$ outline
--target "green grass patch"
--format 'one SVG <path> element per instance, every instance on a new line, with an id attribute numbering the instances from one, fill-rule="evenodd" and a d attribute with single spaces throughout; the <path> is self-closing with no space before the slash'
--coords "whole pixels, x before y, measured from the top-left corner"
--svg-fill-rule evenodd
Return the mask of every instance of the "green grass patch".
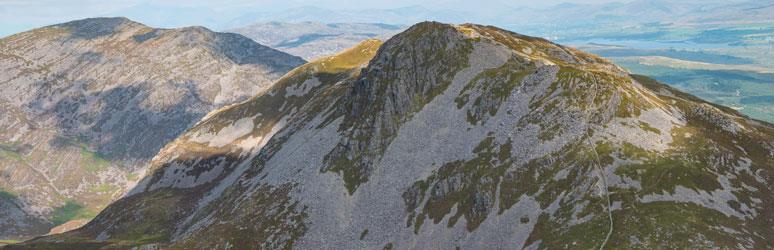
<path id="1" fill-rule="evenodd" d="M 107 169 L 110 164 L 110 162 L 104 158 L 101 154 L 91 151 L 84 147 L 81 147 L 81 156 L 84 160 L 82 167 L 89 172 L 97 172 L 102 171 Z"/>
<path id="2" fill-rule="evenodd" d="M 677 185 L 698 190 L 714 190 L 720 188 L 720 184 L 718 183 L 714 174 L 705 170 L 713 160 L 711 156 L 715 155 L 712 150 L 704 149 L 709 147 L 704 140 L 695 140 L 690 143 L 696 148 L 679 148 L 660 153 L 648 151 L 628 143 L 618 146 L 607 143 L 598 144 L 595 149 L 600 155 L 600 159 L 603 164 L 612 164 L 614 155 L 621 158 L 642 160 L 642 163 L 629 164 L 622 166 L 616 170 L 616 174 L 632 178 L 641 182 L 643 187 L 642 193 L 673 193 Z"/>
<path id="3" fill-rule="evenodd" d="M 131 181 L 135 181 L 139 179 L 139 175 L 137 173 L 133 173 L 131 172 L 126 174 L 126 178 Z"/>
<path id="4" fill-rule="evenodd" d="M 659 134 L 662 132 L 658 129 L 653 127 L 649 124 L 645 122 L 640 121 L 639 123 L 639 127 L 644 130 L 658 134 Z"/>
<path id="5" fill-rule="evenodd" d="M 102 193 L 111 192 L 117 189 L 116 188 L 114 185 L 113 185 L 105 183 L 101 184 L 100 184 L 92 186 L 89 189 L 90 192 Z"/>
<path id="6" fill-rule="evenodd" d="M 0 198 L 5 199 L 12 200 L 17 198 L 18 196 L 18 195 L 14 193 L 1 188 L 0 189 Z"/>
<path id="7" fill-rule="evenodd" d="M 60 225 L 72 220 L 77 219 L 90 219 L 94 217 L 95 213 L 90 211 L 80 204 L 71 200 L 65 201 L 65 204 L 56 208 L 52 214 L 51 219 L 52 223 L 56 226 Z"/>

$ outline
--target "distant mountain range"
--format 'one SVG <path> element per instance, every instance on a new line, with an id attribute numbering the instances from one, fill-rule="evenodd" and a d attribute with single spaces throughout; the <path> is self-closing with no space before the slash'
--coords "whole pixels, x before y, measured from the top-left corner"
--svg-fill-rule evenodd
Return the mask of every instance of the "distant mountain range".
<path id="1" fill-rule="evenodd" d="M 404 26 L 373 23 L 337 23 L 325 24 L 317 22 L 304 22 L 294 23 L 270 22 L 255 24 L 229 31 L 246 36 L 260 43 L 293 55 L 300 56 L 307 60 L 312 60 L 324 56 L 328 56 L 353 46 L 365 40 L 372 39 L 385 40 L 391 36 L 403 30 Z"/>
<path id="2" fill-rule="evenodd" d="M 436 10 L 420 6 L 414 6 L 392 9 L 339 10 L 333 10 L 324 8 L 308 6 L 310 7 L 304 7 L 275 12 L 258 12 L 248 13 L 224 23 L 222 27 L 238 27 L 260 22 L 270 22 L 274 21 L 283 22 L 307 22 L 305 21 L 328 23 L 383 23 L 408 25 L 419 22 L 429 20 L 440 20 L 452 22 L 462 22 L 471 17 L 471 13 L 461 11 L 445 10 Z"/>
<path id="3" fill-rule="evenodd" d="M 410 6 L 399 8 L 383 9 L 342 10 L 311 6 L 272 11 L 262 11 L 258 8 L 245 8 L 238 10 L 227 10 L 215 11 L 205 8 L 179 8 L 162 5 L 144 4 L 111 13 L 109 15 L 126 16 L 140 20 L 148 20 L 151 24 L 163 26 L 175 26 L 197 24 L 224 30 L 238 28 L 256 23 L 275 22 L 365 23 L 383 23 L 405 25 L 427 20 L 431 20 L 455 23 L 473 22 L 480 23 L 489 23 L 515 30 L 539 26 L 545 29 L 617 23 L 621 25 L 636 23 L 689 23 L 693 24 L 712 23 L 759 23 L 774 22 L 773 12 L 774 0 L 722 1 L 718 0 L 698 1 L 636 0 L 624 3 L 586 4 L 565 3 L 545 8 L 530 8 L 504 3 L 497 4 L 487 2 L 486 8 L 443 6 Z M 176 18 L 162 14 L 171 12 L 186 13 L 184 19 Z"/>
<path id="4" fill-rule="evenodd" d="M 36 29 L 0 39 L 0 175 L 0 239 L 17 239 L 46 234 L 53 227 L 73 221 L 84 223 L 143 177 L 147 164 L 160 149 L 212 110 L 246 99 L 268 88 L 272 82 L 305 61 L 300 58 L 266 47 L 238 34 L 214 32 L 200 26 L 176 29 L 155 29 L 125 18 L 95 18 L 75 21 Z"/>
<path id="5" fill-rule="evenodd" d="M 400 25 L 410 25 L 419 21 L 432 20 L 453 23 L 488 23 L 513 30 L 540 36 L 578 35 L 566 30 L 580 28 L 597 29 L 601 26 L 625 27 L 633 24 L 652 23 L 672 24 L 711 25 L 765 23 L 774 23 L 773 0 L 734 0 L 730 1 L 712 0 L 702 1 L 696 0 L 678 1 L 656 0 L 636 0 L 623 3 L 618 2 L 600 4 L 581 4 L 565 3 L 543 8 L 530 8 L 503 1 L 487 1 L 475 4 L 457 0 L 454 4 L 430 6 L 417 5 L 398 8 L 376 9 L 338 9 L 321 6 L 305 6 L 283 9 L 274 6 L 270 11 L 264 5 L 247 4 L 232 6 L 225 5 L 217 9 L 193 5 L 186 7 L 147 2 L 126 8 L 103 13 L 104 16 L 124 16 L 157 27 L 177 27 L 201 25 L 215 30 L 231 30 L 258 23 L 279 22 L 362 23 L 382 23 Z M 14 20 L 9 20 L 9 24 L 0 24 L 0 28 L 7 30 L 14 30 Z"/>
<path id="6" fill-rule="evenodd" d="M 275 12 L 252 12 L 219 24 L 223 27 L 239 27 L 227 30 L 245 35 L 261 43 L 295 55 L 301 56 L 308 60 L 331 54 L 351 46 L 364 39 L 384 39 L 397 32 L 406 24 L 427 20 L 437 20 L 453 23 L 474 22 L 491 23 L 529 34 L 545 37 L 563 42 L 581 39 L 600 38 L 654 40 L 685 40 L 698 42 L 752 44 L 766 43 L 766 34 L 773 34 L 763 25 L 759 30 L 737 32 L 736 29 L 744 29 L 746 24 L 756 23 L 765 25 L 774 24 L 774 1 L 731 2 L 719 1 L 682 1 L 639 0 L 626 3 L 588 4 L 562 4 L 543 9 L 513 7 L 505 4 L 498 6 L 487 6 L 488 12 L 482 13 L 446 10 L 434 10 L 419 6 L 382 10 L 374 9 L 354 11 L 334 10 L 316 7 L 304 7 Z M 719 41 L 713 30 L 724 33 L 727 40 Z M 382 23 L 393 23 L 399 25 L 387 25 Z M 365 23 L 375 21 L 380 23 Z"/>

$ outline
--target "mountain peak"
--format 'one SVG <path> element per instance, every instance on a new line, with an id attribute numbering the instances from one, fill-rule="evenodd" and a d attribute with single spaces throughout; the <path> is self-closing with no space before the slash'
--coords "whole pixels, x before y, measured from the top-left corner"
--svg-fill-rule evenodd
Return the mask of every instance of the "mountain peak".
<path id="1" fill-rule="evenodd" d="M 76 20 L 71 21 L 60 24 L 54 25 L 55 26 L 81 27 L 88 26 L 100 25 L 109 26 L 114 26 L 124 24 L 140 24 L 137 22 L 133 21 L 128 18 L 124 17 L 95 17 L 91 18 L 87 18 Z"/>
<path id="2" fill-rule="evenodd" d="M 772 248 L 772 243 L 760 235 L 773 235 L 774 194 L 770 191 L 774 133 L 771 124 L 752 121 L 646 78 L 630 75 L 599 57 L 539 39 L 488 26 L 422 22 L 380 44 L 374 41 L 332 57 L 308 63 L 283 77 L 271 90 L 210 115 L 159 153 L 152 172 L 130 194 L 109 207 L 85 227 L 69 233 L 41 238 L 25 243 L 42 247 L 61 241 L 74 247 L 97 238 L 101 244 L 120 246 L 154 243 L 161 247 L 206 249 L 234 245 L 268 248 L 467 248 L 550 249 L 575 248 L 689 248 L 700 242 L 704 248 Z"/>
<path id="3" fill-rule="evenodd" d="M 435 21 L 424 21 L 415 24 L 411 26 L 403 32 L 402 32 L 395 36 L 406 37 L 411 37 L 415 38 L 421 36 L 435 35 L 444 34 L 437 31 L 452 31 L 455 26 L 451 24 L 444 23 Z"/>
<path id="4" fill-rule="evenodd" d="M 625 70 L 613 64 L 608 60 L 598 56 L 569 47 L 557 44 L 543 38 L 527 36 L 492 26 L 488 26 L 473 24 L 464 24 L 457 27 L 470 37 L 475 37 L 478 39 L 484 39 L 501 44 L 511 49 L 520 56 L 527 60 L 537 60 L 552 64 L 563 66 L 581 67 L 590 70 L 602 70 L 621 75 L 628 74 Z"/>
<path id="5" fill-rule="evenodd" d="M 91 39 L 103 36 L 114 34 L 120 31 L 123 27 L 130 26 L 147 28 L 148 27 L 124 17 L 100 17 L 98 18 L 88 18 L 55 25 L 49 26 L 50 27 L 65 28 L 70 32 L 72 37 L 87 39 Z"/>
<path id="6" fill-rule="evenodd" d="M 413 25 L 404 32 L 395 36 L 397 41 L 413 42 L 422 36 L 429 40 L 434 40 L 442 36 L 449 38 L 454 36 L 461 38 L 501 45 L 512 50 L 515 56 L 519 57 L 526 61 L 533 61 L 543 64 L 553 64 L 561 66 L 576 67 L 591 70 L 605 71 L 620 75 L 629 74 L 625 70 L 613 64 L 609 61 L 601 57 L 572 48 L 563 46 L 542 38 L 523 35 L 496 27 L 469 23 L 458 25 L 449 24 L 432 21 L 427 21 Z"/>

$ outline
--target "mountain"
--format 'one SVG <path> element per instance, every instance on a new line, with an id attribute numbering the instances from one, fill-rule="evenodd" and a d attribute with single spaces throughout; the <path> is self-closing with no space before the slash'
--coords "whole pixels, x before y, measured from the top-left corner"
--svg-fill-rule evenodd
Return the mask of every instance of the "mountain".
<path id="1" fill-rule="evenodd" d="M 520 8 L 514 9 L 489 16 L 492 21 L 511 27 L 532 28 L 534 32 L 542 34 L 551 33 L 568 33 L 574 29 L 582 29 L 593 31 L 604 28 L 613 30 L 622 29 L 639 24 L 668 24 L 680 20 L 700 16 L 712 16 L 717 8 L 741 5 L 732 1 L 676 1 L 654 0 L 636 0 L 634 1 L 587 4 L 564 3 L 544 8 Z M 576 36 L 580 35 L 572 33 Z"/>
<path id="2" fill-rule="evenodd" d="M 109 15 L 126 17 L 133 20 L 141 20 L 143 24 L 159 27 L 169 28 L 196 25 L 208 27 L 218 27 L 219 24 L 225 21 L 217 11 L 201 6 L 178 6 L 155 3 L 145 2 L 111 12 Z M 169 13 L 175 13 L 173 16 Z"/>
<path id="3" fill-rule="evenodd" d="M 223 24 L 222 27 L 231 28 L 242 27 L 256 23 L 273 22 L 312 22 L 335 23 L 377 23 L 400 24 L 411 24 L 427 20 L 437 20 L 449 22 L 462 22 L 467 20 L 474 14 L 469 12 L 435 8 L 429 8 L 417 5 L 403 7 L 382 9 L 358 9 L 354 10 L 340 9 L 331 9 L 312 6 L 305 6 L 281 10 L 282 11 L 258 11 L 246 13 L 238 16 Z"/>
<path id="4" fill-rule="evenodd" d="M 468 24 L 458 26 L 424 21 L 382 43 L 370 40 L 334 56 L 313 61 L 288 73 L 268 90 L 244 102 L 218 109 L 162 149 L 151 163 L 150 172 L 130 193 L 101 212 L 94 220 L 78 230 L 28 241 L 18 247 L 101 248 L 141 246 L 177 249 L 261 248 L 400 249 L 459 249 L 671 248 L 774 248 L 774 194 L 770 185 L 774 177 L 774 125 L 744 117 L 734 110 L 709 103 L 642 76 L 632 75 L 602 58 L 538 38 L 520 35 L 494 27 Z"/>
<path id="5" fill-rule="evenodd" d="M 299 56 L 307 60 L 311 60 L 326 56 L 329 56 L 356 45 L 364 40 L 371 39 L 385 40 L 391 36 L 405 29 L 403 26 L 374 23 L 337 23 L 325 24 L 317 22 L 284 23 L 279 22 L 271 22 L 267 23 L 258 23 L 228 31 L 243 35 L 263 44 L 290 54 Z"/>
<path id="6" fill-rule="evenodd" d="M 118 198 L 142 177 L 147 163 L 166 144 L 214 109 L 246 99 L 266 89 L 270 83 L 305 61 L 300 58 L 266 47 L 238 34 L 213 32 L 204 28 L 156 29 L 122 18 L 92 18 L 39 28 L 0 39 L 0 157 L 0 193 L 0 206 L 13 208 L 0 210 L 0 239 L 17 238 L 46 234 L 52 227 L 74 220 L 91 218 L 110 202 Z"/>
<path id="7" fill-rule="evenodd" d="M 768 23 L 774 22 L 774 0 L 760 0 L 758 1 L 748 1 L 736 4 L 731 4 L 707 9 L 704 12 L 694 13 L 680 19 L 681 22 L 696 24 L 722 24 L 726 25 L 733 24 Z"/>

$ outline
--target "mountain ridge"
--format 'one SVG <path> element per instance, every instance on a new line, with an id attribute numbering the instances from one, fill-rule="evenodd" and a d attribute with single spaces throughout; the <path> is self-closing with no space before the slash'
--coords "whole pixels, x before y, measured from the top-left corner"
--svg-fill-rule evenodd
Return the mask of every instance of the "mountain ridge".
<path id="1" fill-rule="evenodd" d="M 768 183 L 773 177 L 774 126 L 713 105 L 642 76 L 633 76 L 602 58 L 581 51 L 493 27 L 470 24 L 458 25 L 422 22 L 380 44 L 374 41 L 347 51 L 348 56 L 335 56 L 309 63 L 287 74 L 267 91 L 248 100 L 213 113 L 162 150 L 154 160 L 153 173 L 145 177 L 130 194 L 108 207 L 85 227 L 63 234 L 36 239 L 20 245 L 31 247 L 128 247 L 145 245 L 166 248 L 224 248 L 230 246 L 264 248 L 473 248 L 591 248 L 730 247 L 769 248 L 774 198 Z"/>

